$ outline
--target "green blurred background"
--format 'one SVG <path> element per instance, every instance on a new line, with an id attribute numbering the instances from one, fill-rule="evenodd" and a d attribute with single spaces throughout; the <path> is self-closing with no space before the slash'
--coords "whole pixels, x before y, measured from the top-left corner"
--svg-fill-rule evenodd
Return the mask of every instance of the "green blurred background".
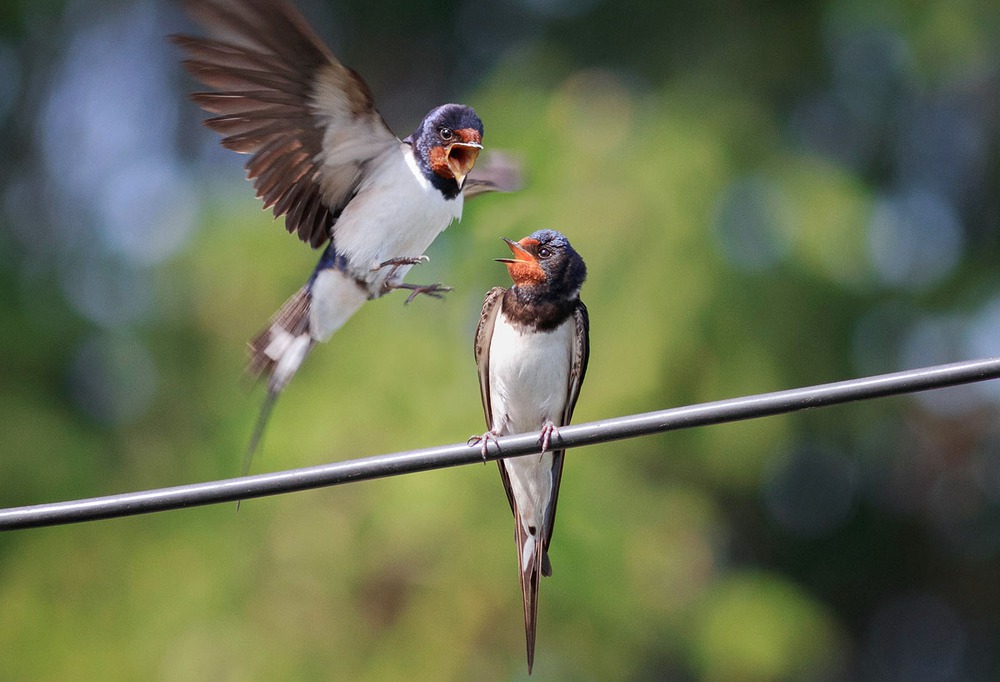
<path id="1" fill-rule="evenodd" d="M 814 0 L 802 2 L 548 0 L 401 2 L 299 0 L 306 14 L 341 58 L 367 78 L 390 125 L 403 137 L 433 105 L 469 102 L 485 120 L 487 147 L 518 155 L 528 178 L 522 193 L 475 199 L 409 278 L 455 285 L 446 302 L 389 296 L 368 306 L 316 353 L 279 403 L 254 471 L 261 472 L 460 441 L 484 429 L 470 342 L 485 290 L 506 281 L 500 235 L 517 239 L 541 227 L 563 230 L 588 263 L 593 352 L 577 422 L 994 354 L 1000 346 L 1000 5 L 992 0 Z M 569 452 L 553 549 L 554 576 L 542 585 L 535 678 L 546 680 L 1000 680 L 1000 390 L 991 383 L 626 441 Z M 0 25 L 0 505 L 7 507 L 236 476 L 261 398 L 241 376 L 245 342 L 307 277 L 317 256 L 261 212 L 236 155 L 221 149 L 184 95 L 193 88 L 165 34 L 193 29 L 174 4 L 158 0 L 1 0 Z M 0 680 L 524 679 L 526 670 L 512 522 L 495 465 L 466 467 L 253 501 L 155 515 L 0 535 Z"/>

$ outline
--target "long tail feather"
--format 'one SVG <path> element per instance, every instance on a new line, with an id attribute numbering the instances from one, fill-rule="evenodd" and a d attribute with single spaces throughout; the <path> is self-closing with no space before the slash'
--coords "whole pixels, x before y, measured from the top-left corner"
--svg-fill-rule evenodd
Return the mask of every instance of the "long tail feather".
<path id="1" fill-rule="evenodd" d="M 309 327 L 311 302 L 311 294 L 307 286 L 300 289 L 288 299 L 271 319 L 266 327 L 249 342 L 249 358 L 247 366 L 248 373 L 256 377 L 267 376 L 270 390 L 279 394 L 298 368 L 312 344 L 309 338 Z M 280 374 L 278 369 L 285 369 Z"/>
<path id="2" fill-rule="evenodd" d="M 515 520 L 515 537 L 518 549 L 519 569 L 524 608 L 528 673 L 532 672 L 535 647 L 539 586 L 543 567 L 543 558 L 546 553 L 545 548 L 541 546 L 541 538 L 525 529 L 519 519 Z"/>
<path id="3" fill-rule="evenodd" d="M 309 327 L 311 296 L 307 287 L 303 287 L 287 301 L 272 318 L 268 325 L 249 342 L 249 358 L 247 366 L 248 373 L 256 377 L 267 377 L 267 392 L 244 457 L 241 472 L 244 477 L 249 472 L 253 457 L 260 445 L 270 417 L 279 395 L 298 370 L 315 341 L 310 337 Z"/>
<path id="4" fill-rule="evenodd" d="M 246 476 L 249 472 L 253 457 L 260 444 L 269 419 L 279 394 L 274 392 L 268 391 L 263 403 L 244 457 L 241 469 L 241 476 Z"/>
<path id="5" fill-rule="evenodd" d="M 268 422 L 276 402 L 279 393 L 272 392 L 269 389 L 263 403 L 255 425 L 254 430 L 245 453 L 241 469 L 241 476 L 248 476 L 253 458 L 261 442 Z M 242 500 L 237 500 L 237 512 L 239 510 Z"/>
<path id="6" fill-rule="evenodd" d="M 277 398 L 295 375 L 316 342 L 325 341 L 359 309 L 367 299 L 367 292 L 355 278 L 337 269 L 336 252 L 328 248 L 309 282 L 288 299 L 272 318 L 266 327 L 249 342 L 249 356 L 247 370 L 250 375 L 267 380 L 267 393 L 244 458 L 243 467 L 244 476 L 248 472 L 254 453 L 258 449 Z"/>

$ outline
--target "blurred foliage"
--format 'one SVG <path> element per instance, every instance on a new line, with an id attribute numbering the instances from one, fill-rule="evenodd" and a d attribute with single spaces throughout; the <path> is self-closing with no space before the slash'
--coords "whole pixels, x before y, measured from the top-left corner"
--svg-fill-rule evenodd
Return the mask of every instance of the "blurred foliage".
<path id="1" fill-rule="evenodd" d="M 588 263 L 593 352 L 576 419 L 583 421 L 996 353 L 1000 324 L 998 141 L 1000 137 L 1000 5 L 983 0 L 658 3 L 557 0 L 413 3 L 315 2 L 305 10 L 343 59 L 369 79 L 387 118 L 402 137 L 434 104 L 455 99 L 474 105 L 486 123 L 486 146 L 518 155 L 528 175 L 524 192 L 474 200 L 409 279 L 456 285 L 446 302 L 387 297 L 366 307 L 312 358 L 278 405 L 255 470 L 274 470 L 463 440 L 484 428 L 470 344 L 484 291 L 505 281 L 502 242 L 548 226 L 565 232 Z M 591 447 L 569 454 L 553 548 L 554 575 L 542 588 L 535 676 L 540 679 L 803 680 L 990 680 L 1000 675 L 1000 436 L 996 387 L 973 386 Z M 5 1 L 0 12 L 0 374 L 0 505 L 13 506 L 235 476 L 261 399 L 241 378 L 244 342 L 307 276 L 316 257 L 259 210 L 236 159 L 201 129 L 174 51 L 158 37 L 189 27 L 175 6 L 156 0 Z M 513 679 L 526 677 L 511 517 L 493 465 L 414 475 L 221 507 L 0 535 L 0 680 Z"/>

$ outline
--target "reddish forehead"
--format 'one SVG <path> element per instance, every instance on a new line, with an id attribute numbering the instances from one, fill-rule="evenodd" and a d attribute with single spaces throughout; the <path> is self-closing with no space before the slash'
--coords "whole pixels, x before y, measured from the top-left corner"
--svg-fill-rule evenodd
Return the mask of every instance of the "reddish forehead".
<path id="1" fill-rule="evenodd" d="M 520 240 L 519 244 L 523 247 L 529 247 L 536 246 L 540 245 L 540 241 L 536 239 L 532 238 L 527 238 L 527 237 L 521 240 Z"/>
<path id="2" fill-rule="evenodd" d="M 477 144 L 481 143 L 481 135 L 479 131 L 473 128 L 462 128 L 454 131 L 461 141 L 465 143 L 473 143 Z"/>

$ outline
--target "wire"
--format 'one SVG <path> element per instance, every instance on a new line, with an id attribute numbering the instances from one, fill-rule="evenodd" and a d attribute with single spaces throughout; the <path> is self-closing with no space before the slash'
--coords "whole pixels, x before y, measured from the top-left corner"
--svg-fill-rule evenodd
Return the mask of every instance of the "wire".
<path id="1" fill-rule="evenodd" d="M 305 468 L 166 488 L 69 501 L 0 509 L 0 531 L 57 525 L 142 514 L 267 496 L 485 461 L 479 447 L 464 443 L 337 462 Z M 826 384 L 705 403 L 563 427 L 552 438 L 553 449 L 571 448 L 687 428 L 763 417 L 812 408 L 946 387 L 1000 378 L 1000 357 L 930 367 Z M 487 460 L 538 452 L 539 433 L 508 436 L 488 444 Z"/>

